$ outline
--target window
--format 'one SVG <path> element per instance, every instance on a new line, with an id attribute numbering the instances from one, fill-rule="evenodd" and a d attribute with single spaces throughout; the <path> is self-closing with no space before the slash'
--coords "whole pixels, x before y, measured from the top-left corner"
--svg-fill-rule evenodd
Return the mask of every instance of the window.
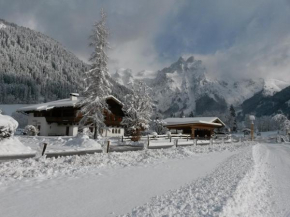
<path id="1" fill-rule="evenodd" d="M 113 135 L 115 133 L 113 128 L 112 131 Z"/>
<path id="2" fill-rule="evenodd" d="M 121 132 L 120 128 L 118 131 L 119 135 Z"/>

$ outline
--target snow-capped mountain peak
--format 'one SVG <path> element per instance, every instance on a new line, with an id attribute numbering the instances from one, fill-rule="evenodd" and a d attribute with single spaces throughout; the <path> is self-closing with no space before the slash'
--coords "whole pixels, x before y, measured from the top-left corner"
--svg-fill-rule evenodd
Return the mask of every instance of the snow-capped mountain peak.
<path id="1" fill-rule="evenodd" d="M 193 56 L 187 58 L 181 57 L 175 62 L 156 73 L 148 71 L 143 71 L 135 74 L 129 69 L 119 69 L 114 76 L 118 81 L 120 83 L 125 85 L 129 82 L 134 82 L 134 80 L 141 80 L 147 83 L 152 89 L 152 97 L 155 101 L 158 112 L 159 112 L 167 116 L 173 114 L 178 114 L 182 111 L 186 115 L 192 112 L 196 114 L 202 114 L 206 112 L 222 112 L 228 109 L 229 105 L 239 106 L 247 99 L 251 98 L 255 94 L 262 91 L 264 95 L 272 95 L 277 92 L 290 85 L 285 82 L 273 79 L 243 79 L 236 81 L 226 78 L 213 78 L 207 73 L 206 69 L 200 60 L 196 60 Z"/>
<path id="2" fill-rule="evenodd" d="M 265 80 L 264 81 L 264 85 L 263 89 L 264 87 L 263 94 L 265 96 L 272 96 L 276 93 L 281 91 L 283 89 L 289 86 L 289 83 L 279 80 L 275 79 L 267 79 Z"/>
<path id="3" fill-rule="evenodd" d="M 3 29 L 7 27 L 4 23 L 0 21 L 0 29 Z"/>

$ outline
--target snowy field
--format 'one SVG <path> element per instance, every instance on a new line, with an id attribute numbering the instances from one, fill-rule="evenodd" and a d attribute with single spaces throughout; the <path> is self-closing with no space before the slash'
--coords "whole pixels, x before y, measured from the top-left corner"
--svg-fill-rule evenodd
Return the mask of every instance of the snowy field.
<path id="1" fill-rule="evenodd" d="M 290 168 L 290 145 L 242 142 L 233 144 L 175 147 L 164 149 L 145 150 L 134 152 L 112 153 L 100 153 L 92 155 L 51 158 L 28 159 L 1 163 L 0 172 L 0 204 L 1 216 L 114 216 L 290 216 L 290 210 Z"/>

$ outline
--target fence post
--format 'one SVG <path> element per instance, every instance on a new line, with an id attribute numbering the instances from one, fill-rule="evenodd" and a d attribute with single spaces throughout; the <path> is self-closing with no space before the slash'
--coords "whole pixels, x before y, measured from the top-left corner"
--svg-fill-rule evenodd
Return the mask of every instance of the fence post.
<path id="1" fill-rule="evenodd" d="M 222 145 L 224 145 L 224 137 L 222 137 Z"/>
<path id="2" fill-rule="evenodd" d="M 170 137 L 170 144 L 171 142 L 171 135 Z"/>
<path id="3" fill-rule="evenodd" d="M 47 145 L 47 143 L 43 143 L 44 147 L 43 145 L 42 157 L 44 155 Z"/>
<path id="4" fill-rule="evenodd" d="M 107 146 L 107 153 L 109 153 L 110 143 L 110 141 L 108 139 Z"/>
<path id="5" fill-rule="evenodd" d="M 189 137 L 188 135 L 187 138 L 187 142 L 189 138 Z"/>
<path id="6" fill-rule="evenodd" d="M 150 140 L 150 136 L 148 134 L 148 139 L 147 148 L 149 148 Z"/>
<path id="7" fill-rule="evenodd" d="M 175 140 L 176 144 L 176 148 L 178 145 L 178 139 Z"/>
<path id="8" fill-rule="evenodd" d="M 122 136 L 122 141 L 121 139 L 122 143 L 124 140 L 124 136 Z"/>

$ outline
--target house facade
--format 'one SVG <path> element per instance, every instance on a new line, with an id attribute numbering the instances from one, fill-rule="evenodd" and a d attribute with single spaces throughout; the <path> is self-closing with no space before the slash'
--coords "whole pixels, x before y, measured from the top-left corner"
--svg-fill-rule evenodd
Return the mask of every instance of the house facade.
<path id="1" fill-rule="evenodd" d="M 28 124 L 37 127 L 39 131 L 39 136 L 77 136 L 79 129 L 79 123 L 82 118 L 80 111 L 79 102 L 83 99 L 73 92 L 68 99 L 59 100 L 46 103 L 38 104 L 21 108 L 16 111 L 28 114 Z M 102 130 L 102 136 L 106 136 L 110 137 L 115 136 L 120 136 L 124 135 L 124 129 L 121 125 L 121 122 L 124 116 L 122 109 L 123 104 L 119 100 L 113 96 L 108 96 L 106 100 L 108 105 L 109 111 L 104 111 L 105 121 L 107 128 Z M 90 130 L 92 131 L 95 129 L 91 128 Z"/>
<path id="2" fill-rule="evenodd" d="M 211 137 L 214 133 L 214 129 L 219 129 L 226 126 L 218 117 L 195 117 L 191 118 L 168 118 L 164 120 L 165 124 L 165 128 L 166 127 L 171 130 L 181 131 L 185 134 L 190 134 L 192 139 L 193 138 L 211 138 Z"/>

